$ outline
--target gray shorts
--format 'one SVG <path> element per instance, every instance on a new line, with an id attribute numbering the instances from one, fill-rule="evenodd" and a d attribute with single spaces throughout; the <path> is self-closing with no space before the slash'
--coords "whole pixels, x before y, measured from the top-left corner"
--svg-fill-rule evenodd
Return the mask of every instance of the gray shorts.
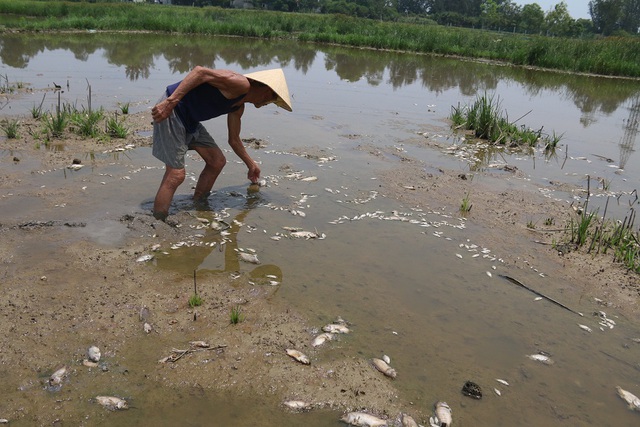
<path id="1" fill-rule="evenodd" d="M 179 118 L 173 110 L 171 114 L 167 119 L 159 123 L 154 122 L 153 129 L 153 144 L 152 155 L 170 167 L 181 169 L 185 168 L 185 156 L 188 150 L 198 146 L 212 148 L 218 148 L 217 144 L 201 123 L 194 133 L 187 133 L 184 126 Z M 158 102 L 166 98 L 165 94 Z"/>

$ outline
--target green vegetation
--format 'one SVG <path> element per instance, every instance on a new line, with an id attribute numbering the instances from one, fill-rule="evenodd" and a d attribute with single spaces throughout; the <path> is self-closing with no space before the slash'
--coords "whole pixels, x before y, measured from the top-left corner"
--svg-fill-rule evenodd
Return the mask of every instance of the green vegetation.
<path id="1" fill-rule="evenodd" d="M 230 323 L 233 324 L 237 324 L 243 321 L 244 317 L 241 312 L 240 306 L 236 306 L 231 309 L 230 314 Z"/>
<path id="2" fill-rule="evenodd" d="M 640 39 L 632 37 L 590 38 L 575 39 L 507 33 L 426 24 L 425 18 L 419 19 L 415 16 L 402 22 L 399 16 L 394 22 L 318 13 L 288 13 L 260 10 L 241 10 L 206 7 L 200 8 L 164 5 L 98 2 L 69 2 L 34 0 L 0 0 L 0 13 L 37 18 L 6 21 L 5 27 L 33 31 L 58 30 L 135 30 L 195 34 L 243 36 L 269 39 L 288 38 L 306 42 L 331 43 L 351 46 L 469 57 L 509 62 L 518 65 L 533 66 L 570 71 L 611 75 L 640 77 Z"/>
<path id="3" fill-rule="evenodd" d="M 623 221 L 611 220 L 605 220 L 609 199 L 608 197 L 605 207 L 603 217 L 598 221 L 596 217 L 597 210 L 589 213 L 588 209 L 590 189 L 590 176 L 588 180 L 587 197 L 583 208 L 577 210 L 577 219 L 571 218 L 570 222 L 566 229 L 566 233 L 570 236 L 569 242 L 577 249 L 586 247 L 588 253 L 595 255 L 602 253 L 613 252 L 614 262 L 619 262 L 626 268 L 636 273 L 640 273 L 640 231 L 634 229 L 636 211 L 634 207 L 638 202 L 637 192 L 635 190 L 635 199 L 630 204 L 630 209 Z"/>
<path id="4" fill-rule="evenodd" d="M 50 137 L 54 138 L 58 138 L 62 136 L 64 132 L 67 127 L 69 121 L 68 114 L 63 111 L 59 111 L 55 114 L 49 113 L 44 115 L 44 124 L 45 130 Z"/>
<path id="5" fill-rule="evenodd" d="M 201 306 L 203 302 L 202 298 L 199 295 L 195 294 L 191 296 L 189 300 L 189 306 L 193 308 L 194 307 Z"/>
<path id="6" fill-rule="evenodd" d="M 472 205 L 470 201 L 470 197 L 468 192 L 462 200 L 460 207 L 460 212 L 463 216 L 469 213 L 472 207 Z"/>
<path id="7" fill-rule="evenodd" d="M 0 128 L 4 131 L 5 135 L 8 139 L 14 139 L 18 137 L 19 120 L 15 119 L 13 120 L 3 120 L 0 124 Z"/>
<path id="8" fill-rule="evenodd" d="M 472 105 L 452 107 L 450 118 L 455 129 L 473 130 L 475 138 L 484 139 L 493 144 L 512 147 L 516 146 L 535 147 L 541 140 L 545 145 L 545 147 L 556 146 L 560 139 L 554 132 L 553 137 L 542 135 L 542 130 L 535 131 L 523 125 L 519 126 L 512 122 L 502 113 L 499 99 L 485 95 L 478 96 Z"/>
<path id="9" fill-rule="evenodd" d="M 129 104 L 129 102 L 125 102 L 127 103 L 119 104 L 119 105 L 121 112 L 125 115 L 129 113 L 130 102 Z"/>
<path id="10" fill-rule="evenodd" d="M 85 110 L 81 111 L 76 110 L 72 111 L 70 121 L 74 127 L 74 131 L 81 136 L 95 138 L 100 134 L 99 122 L 104 119 L 104 113 L 102 109 L 94 111 Z"/>
<path id="11" fill-rule="evenodd" d="M 115 138 L 119 138 L 123 139 L 128 135 L 129 129 L 125 126 L 123 122 L 118 120 L 117 112 L 114 116 L 107 119 L 106 126 L 106 132 L 110 137 Z"/>

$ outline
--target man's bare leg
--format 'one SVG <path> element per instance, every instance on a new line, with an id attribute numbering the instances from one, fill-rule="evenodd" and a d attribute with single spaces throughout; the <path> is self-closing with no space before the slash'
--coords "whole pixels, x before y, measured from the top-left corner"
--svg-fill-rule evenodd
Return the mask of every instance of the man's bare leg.
<path id="1" fill-rule="evenodd" d="M 155 218 L 163 221 L 166 220 L 173 197 L 178 187 L 184 182 L 185 176 L 185 168 L 178 169 L 166 165 L 165 173 L 155 198 L 154 202 L 153 215 Z"/>
<path id="2" fill-rule="evenodd" d="M 222 151 L 217 147 L 213 148 L 209 147 L 202 147 L 196 146 L 194 148 L 203 159 L 206 164 L 199 177 L 194 193 L 193 199 L 197 202 L 205 200 L 210 193 L 217 178 L 226 164 L 226 159 Z"/>

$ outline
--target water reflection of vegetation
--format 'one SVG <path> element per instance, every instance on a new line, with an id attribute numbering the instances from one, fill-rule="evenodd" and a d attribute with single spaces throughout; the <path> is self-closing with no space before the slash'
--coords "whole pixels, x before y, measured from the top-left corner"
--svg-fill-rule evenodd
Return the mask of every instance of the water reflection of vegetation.
<path id="1" fill-rule="evenodd" d="M 333 70 L 342 80 L 357 81 L 364 79 L 369 84 L 375 86 L 387 79 L 387 83 L 397 88 L 418 82 L 436 94 L 457 87 L 463 94 L 473 96 L 479 92 L 495 90 L 500 81 L 514 81 L 522 85 L 529 94 L 536 95 L 546 90 L 564 93 L 584 114 L 586 127 L 590 124 L 589 116 L 600 110 L 608 114 L 640 92 L 637 81 L 600 78 L 596 81 L 583 76 L 538 71 L 509 67 L 495 67 L 480 63 L 427 56 L 326 46 L 321 47 L 283 40 L 277 41 L 207 36 L 189 36 L 136 33 L 119 34 L 111 33 L 88 34 L 83 33 L 58 36 L 47 34 L 4 34 L 0 41 L 0 59 L 4 64 L 17 68 L 25 68 L 31 58 L 43 52 L 53 50 L 70 50 L 78 60 L 85 61 L 92 55 L 101 54 L 112 64 L 125 68 L 125 75 L 131 80 L 148 78 L 159 57 L 165 57 L 172 72 L 184 74 L 196 65 L 215 67 L 218 59 L 228 64 L 236 64 L 243 69 L 259 68 L 270 65 L 275 60 L 283 66 L 290 66 L 307 73 L 320 50 L 324 53 L 326 70 Z"/>

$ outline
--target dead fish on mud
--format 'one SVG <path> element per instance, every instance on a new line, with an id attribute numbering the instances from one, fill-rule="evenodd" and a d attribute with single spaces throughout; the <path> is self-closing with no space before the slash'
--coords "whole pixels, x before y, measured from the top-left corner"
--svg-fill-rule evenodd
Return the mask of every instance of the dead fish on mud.
<path id="1" fill-rule="evenodd" d="M 97 396 L 95 399 L 97 403 L 110 410 L 124 410 L 129 408 L 128 403 L 126 400 L 117 397 L 109 396 Z"/>
<path id="2" fill-rule="evenodd" d="M 63 366 L 55 371 L 48 379 L 47 384 L 48 389 L 52 391 L 56 391 L 60 390 L 63 381 L 67 376 L 69 372 L 67 367 Z"/>
<path id="3" fill-rule="evenodd" d="M 344 415 L 340 420 L 346 423 L 354 426 L 363 427 L 387 427 L 388 425 L 386 421 L 375 416 L 362 412 L 351 412 Z"/>
<path id="4" fill-rule="evenodd" d="M 294 349 L 286 349 L 286 353 L 291 357 L 297 361 L 303 364 L 307 365 L 311 364 L 309 359 L 306 355 L 299 351 Z"/>
<path id="5" fill-rule="evenodd" d="M 312 239 L 317 239 L 321 240 L 325 238 L 326 236 L 324 233 L 320 234 L 316 232 L 313 232 L 301 230 L 299 231 L 294 231 L 290 232 L 290 236 L 297 238 L 303 238 L 307 240 Z"/>
<path id="6" fill-rule="evenodd" d="M 374 358 L 373 357 L 372 361 L 375 368 L 382 373 L 387 376 L 393 379 L 397 378 L 397 372 L 392 368 L 384 361 L 380 359 Z"/>
<path id="7" fill-rule="evenodd" d="M 146 262 L 151 261 L 154 257 L 154 255 L 148 254 L 140 256 L 136 260 L 136 262 Z"/>
<path id="8" fill-rule="evenodd" d="M 452 412 L 450 407 L 446 402 L 438 401 L 435 406 L 435 417 L 430 417 L 429 422 L 432 427 L 447 427 L 451 426 L 452 422 Z"/>
<path id="9" fill-rule="evenodd" d="M 527 357 L 532 360 L 540 362 L 546 365 L 553 365 L 554 361 L 548 356 L 543 354 L 538 353 L 536 354 L 528 355 Z"/>
<path id="10" fill-rule="evenodd" d="M 640 399 L 633 394 L 621 388 L 620 386 L 616 386 L 616 389 L 619 396 L 628 403 L 629 409 L 633 410 L 640 411 Z"/>
<path id="11" fill-rule="evenodd" d="M 321 345 L 328 341 L 332 340 L 334 336 L 330 333 L 323 333 L 321 334 L 320 334 L 314 338 L 311 344 L 314 348 Z"/>
<path id="12" fill-rule="evenodd" d="M 348 327 L 343 324 L 339 324 L 335 323 L 336 324 L 330 324 L 323 326 L 322 330 L 325 332 L 330 333 L 339 334 L 337 333 L 346 334 L 350 332 L 350 331 Z"/>
<path id="13" fill-rule="evenodd" d="M 303 401 L 297 400 L 289 400 L 282 403 L 288 408 L 293 410 L 302 411 L 311 409 L 312 404 Z"/>
<path id="14" fill-rule="evenodd" d="M 401 417 L 402 427 L 419 427 L 418 423 L 414 420 L 414 418 L 408 415 L 403 413 Z"/>

